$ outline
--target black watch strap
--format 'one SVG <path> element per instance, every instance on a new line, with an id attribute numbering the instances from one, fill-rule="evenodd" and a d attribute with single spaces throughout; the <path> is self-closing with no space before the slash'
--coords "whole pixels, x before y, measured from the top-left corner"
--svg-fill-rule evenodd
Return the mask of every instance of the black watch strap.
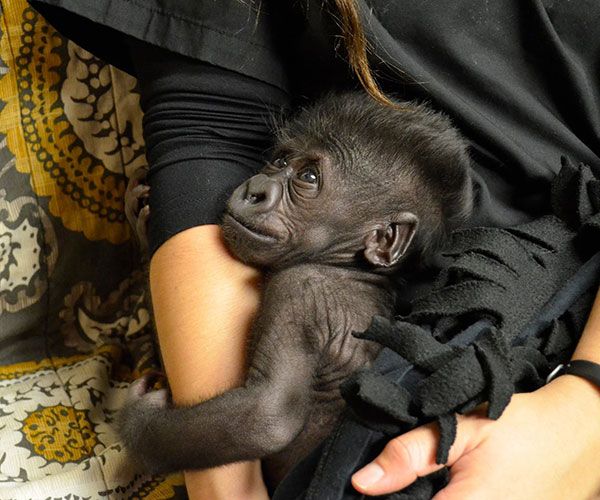
<path id="1" fill-rule="evenodd" d="M 600 364 L 584 360 L 575 360 L 563 365 L 558 365 L 550 374 L 547 379 L 547 383 L 548 383 L 558 376 L 565 374 L 572 374 L 586 379 L 600 387 Z"/>

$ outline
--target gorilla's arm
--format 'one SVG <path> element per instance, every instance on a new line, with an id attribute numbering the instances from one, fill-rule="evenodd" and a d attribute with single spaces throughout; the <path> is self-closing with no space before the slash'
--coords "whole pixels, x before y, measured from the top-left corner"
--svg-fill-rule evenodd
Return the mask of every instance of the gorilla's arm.
<path id="1" fill-rule="evenodd" d="M 284 449 L 303 429 L 310 409 L 310 382 L 315 371 L 316 358 L 307 354 L 306 349 L 302 344 L 301 331 L 288 331 L 284 333 L 289 342 L 282 343 L 273 335 L 264 335 L 258 345 L 246 384 L 195 406 L 174 408 L 168 407 L 166 390 L 145 393 L 147 388 L 143 379 L 132 386 L 132 395 L 137 398 L 124 408 L 120 416 L 120 432 L 127 446 L 149 472 L 167 472 L 184 469 L 209 468 L 227 463 L 264 457 Z"/>

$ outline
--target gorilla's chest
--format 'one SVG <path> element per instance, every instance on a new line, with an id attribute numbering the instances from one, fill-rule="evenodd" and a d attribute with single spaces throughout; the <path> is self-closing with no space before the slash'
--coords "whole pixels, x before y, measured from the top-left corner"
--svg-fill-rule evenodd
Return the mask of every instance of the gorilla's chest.
<path id="1" fill-rule="evenodd" d="M 319 356 L 317 368 L 306 383 L 310 388 L 310 407 L 305 427 L 286 448 L 262 461 L 266 482 L 272 487 L 280 482 L 287 472 L 333 431 L 345 406 L 339 390 L 340 384 L 353 372 L 369 365 L 379 352 L 380 345 L 355 338 L 351 333 L 363 331 L 368 327 L 374 315 L 390 316 L 392 304 L 391 295 L 382 288 L 371 283 L 358 280 L 353 276 L 324 275 L 306 268 L 300 281 L 294 276 L 287 276 L 282 280 L 271 283 L 267 292 L 271 297 L 268 303 L 274 305 L 279 302 L 279 310 L 285 313 L 271 318 L 267 327 L 270 331 L 277 330 L 282 342 L 301 342 L 305 347 L 307 356 Z"/>
<path id="2" fill-rule="evenodd" d="M 308 418 L 305 426 L 298 436 L 282 451 L 263 460 L 263 471 L 266 483 L 271 487 L 275 487 L 291 469 L 323 441 L 334 429 L 339 421 L 345 407 L 345 403 L 339 391 L 339 385 L 353 372 L 370 364 L 381 347 L 367 341 L 358 341 L 352 337 L 354 346 L 339 346 L 342 351 L 337 353 L 333 352 L 326 355 L 329 359 L 325 361 L 319 372 L 315 374 L 312 386 L 312 403 Z"/>

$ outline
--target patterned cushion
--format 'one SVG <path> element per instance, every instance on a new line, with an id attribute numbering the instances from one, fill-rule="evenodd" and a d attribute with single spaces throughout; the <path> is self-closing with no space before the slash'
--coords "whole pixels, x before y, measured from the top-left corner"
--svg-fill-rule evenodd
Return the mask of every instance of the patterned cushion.
<path id="1" fill-rule="evenodd" d="M 144 290 L 145 280 L 123 211 L 123 196 L 129 174 L 145 165 L 139 101 L 135 80 L 98 59 L 61 36 L 22 0 L 0 0 L 0 223 L 0 498 L 185 498 L 182 476 L 148 477 L 136 470 L 117 440 L 113 422 L 131 380 L 157 366 Z"/>

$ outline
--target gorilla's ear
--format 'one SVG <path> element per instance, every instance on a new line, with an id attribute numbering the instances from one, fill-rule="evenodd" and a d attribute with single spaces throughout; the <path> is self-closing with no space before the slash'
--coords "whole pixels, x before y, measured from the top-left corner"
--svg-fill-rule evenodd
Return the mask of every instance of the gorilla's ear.
<path id="1" fill-rule="evenodd" d="M 418 219 L 416 215 L 410 212 L 402 212 L 394 221 L 389 223 L 385 226 L 374 229 L 367 235 L 364 241 L 365 245 L 364 255 L 368 262 L 379 267 L 390 267 L 394 265 L 402 258 L 409 246 L 415 234 L 418 224 Z"/>

